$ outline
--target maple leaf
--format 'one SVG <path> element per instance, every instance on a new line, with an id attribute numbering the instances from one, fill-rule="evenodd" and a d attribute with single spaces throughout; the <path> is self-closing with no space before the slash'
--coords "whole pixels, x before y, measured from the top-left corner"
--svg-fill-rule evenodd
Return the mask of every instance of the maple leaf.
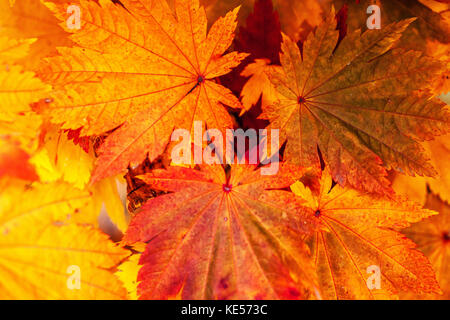
<path id="1" fill-rule="evenodd" d="M 0 116 L 0 136 L 13 138 L 13 140 L 19 143 L 21 149 L 30 155 L 36 150 L 39 144 L 39 133 L 42 123 L 42 117 L 34 112 L 24 112 L 26 113 L 14 114 L 11 120 L 6 120 Z"/>
<path id="2" fill-rule="evenodd" d="M 440 292 L 432 267 L 423 254 L 414 249 L 416 245 L 397 231 L 436 213 L 430 210 L 422 209 L 419 205 L 400 198 L 389 200 L 374 197 L 349 188 L 336 185 L 332 188 L 332 179 L 327 169 L 322 174 L 320 192 L 316 195 L 299 181 L 290 187 L 294 192 L 307 202 L 307 206 L 312 209 L 312 215 L 320 222 L 322 228 L 306 239 L 311 248 L 318 275 L 322 297 L 326 299 L 384 299 L 392 297 L 400 290 L 411 290 L 417 292 Z M 370 276 L 366 271 L 371 266 L 380 267 L 381 287 L 371 290 L 366 283 Z"/>
<path id="3" fill-rule="evenodd" d="M 251 109 L 252 105 L 256 105 L 260 98 L 262 99 L 261 106 L 263 109 L 267 106 L 273 105 L 278 100 L 282 98 L 271 83 L 267 75 L 269 73 L 271 73 L 270 69 L 274 72 L 282 72 L 282 68 L 279 66 L 280 62 L 279 55 L 281 51 L 281 30 L 277 30 L 280 36 L 280 43 L 276 46 L 272 46 L 271 55 L 265 59 L 262 55 L 254 57 L 255 55 L 250 56 L 249 58 L 257 58 L 253 63 L 249 63 L 241 73 L 241 76 L 250 78 L 248 80 L 242 88 L 241 93 L 243 108 L 241 114 Z M 343 39 L 346 34 L 346 22 L 347 7 L 344 6 L 336 15 L 337 25 L 339 32 L 338 44 Z M 243 50 L 247 52 L 252 52 L 248 50 Z M 276 55 L 276 60 L 273 56 Z"/>
<path id="4" fill-rule="evenodd" d="M 430 187 L 432 192 L 438 195 L 445 201 L 450 202 L 450 169 L 449 165 L 450 155 L 450 135 L 439 137 L 439 138 L 433 141 L 428 142 L 428 147 L 432 156 L 432 161 L 435 166 L 438 170 L 439 176 L 435 178 L 427 178 L 427 182 Z"/>
<path id="5" fill-rule="evenodd" d="M 251 63 L 242 71 L 241 75 L 249 78 L 243 87 L 241 92 L 241 96 L 243 107 L 241 114 L 251 109 L 253 105 L 256 105 L 261 97 L 261 106 L 263 109 L 277 102 L 280 96 L 268 78 L 267 73 L 270 73 L 270 69 L 278 70 L 281 71 L 281 67 L 276 65 L 272 65 L 268 59 L 256 59 L 255 62 Z"/>
<path id="6" fill-rule="evenodd" d="M 308 232 L 314 226 L 302 218 L 305 214 L 298 212 L 300 198 L 287 191 L 277 190 L 289 186 L 295 177 L 301 176 L 303 170 L 283 165 L 276 176 L 261 176 L 256 166 L 234 165 L 227 176 L 222 166 L 205 166 L 200 170 L 178 167 L 170 167 L 166 170 L 155 170 L 141 178 L 155 189 L 173 192 L 149 200 L 134 217 L 123 240 L 126 245 L 139 241 L 149 243 L 140 260 L 143 265 L 139 273 L 138 293 L 141 299 L 165 299 L 179 295 L 183 299 L 290 299 L 307 298 L 315 289 L 314 273 L 304 245 L 299 236 Z"/>
<path id="7" fill-rule="evenodd" d="M 449 115 L 444 104 L 427 93 L 416 94 L 412 92 L 426 86 L 427 82 L 441 69 L 439 63 L 415 51 L 389 50 L 412 20 L 406 20 L 386 26 L 380 30 L 370 30 L 360 35 L 360 30 L 350 33 L 335 47 L 340 33 L 336 29 L 334 10 L 329 17 L 303 45 L 303 57 L 296 44 L 286 36 L 282 45 L 282 72 L 270 68 L 267 73 L 271 82 L 282 96 L 275 104 L 265 108 L 261 117 L 271 122 L 269 128 L 280 130 L 280 140 L 286 141 L 285 160 L 305 166 L 319 165 L 318 147 L 325 161 L 330 167 L 334 179 L 343 186 L 347 183 L 357 188 L 379 193 L 390 193 L 385 167 L 412 174 L 435 176 L 435 170 L 427 161 L 417 140 L 429 139 L 449 131 Z"/>
<path id="8" fill-rule="evenodd" d="M 63 221 L 67 219 L 67 215 L 73 215 L 89 204 L 91 197 L 89 192 L 75 188 L 66 183 L 59 182 L 48 184 L 42 184 L 38 183 L 30 187 L 16 188 L 14 187 L 3 190 L 0 200 L 0 222 L 1 226 L 0 231 L 6 234 L 11 229 L 29 225 L 30 221 L 38 220 L 53 221 Z"/>
<path id="9" fill-rule="evenodd" d="M 31 111 L 30 104 L 44 98 L 46 94 L 49 90 L 50 86 L 43 84 L 42 81 L 36 78 L 34 72 L 23 71 L 23 67 L 16 65 L 10 65 L 10 63 L 27 56 L 30 44 L 34 42 L 34 39 L 21 40 L 17 40 L 6 37 L 0 37 L 0 64 L 2 68 L 0 72 L 0 81 L 2 84 L 2 88 L 0 92 L 0 121 L 12 122 L 17 114 Z"/>
<path id="10" fill-rule="evenodd" d="M 43 5 L 41 0 L 17 0 L 12 7 L 5 1 L 0 1 L 0 20 L 2 24 L 0 31 L 0 36 L 6 36 L 17 39 L 36 38 L 36 40 L 30 47 L 30 55 L 26 58 L 23 57 L 19 59 L 21 65 L 30 70 L 37 70 L 42 58 L 57 54 L 56 46 L 68 46 L 72 44 L 68 37 L 69 34 L 58 25 L 58 21 L 47 7 Z"/>
<path id="11" fill-rule="evenodd" d="M 397 174 L 393 180 L 393 188 L 398 194 L 402 194 L 424 205 L 427 198 L 427 185 L 432 192 L 448 203 L 450 203 L 450 170 L 448 165 L 450 157 L 450 134 L 436 138 L 435 140 L 424 142 L 424 146 L 430 155 L 431 162 L 439 174 L 435 177 L 411 177 Z"/>
<path id="12" fill-rule="evenodd" d="M 366 10 L 369 5 L 376 4 L 379 6 L 382 12 L 381 18 L 382 28 L 391 23 L 416 16 L 417 20 L 412 23 L 411 28 L 405 31 L 400 40 L 399 46 L 415 50 L 420 50 L 425 47 L 427 39 L 433 39 L 446 44 L 450 44 L 450 25 L 443 14 L 436 12 L 421 1 L 415 0 L 379 0 L 375 2 L 370 0 L 363 0 L 358 3 L 354 1 L 337 0 L 329 1 L 337 7 L 341 7 L 344 3 L 349 6 L 348 15 L 348 24 L 351 29 L 356 29 L 366 27 L 366 23 L 368 16 Z"/>
<path id="13" fill-rule="evenodd" d="M 392 183 L 392 187 L 396 194 L 406 197 L 411 200 L 421 204 L 425 204 L 427 196 L 427 178 L 418 176 L 414 177 L 408 176 L 398 173 L 393 172 L 391 178 Z"/>
<path id="14" fill-rule="evenodd" d="M 239 66 L 220 78 L 221 83 L 232 90 L 237 95 L 241 95 L 243 108 L 241 112 L 239 121 L 242 128 L 264 129 L 269 123 L 266 121 L 257 118 L 262 112 L 260 104 L 257 104 L 260 96 L 260 86 L 264 86 L 263 80 L 267 78 L 263 72 L 258 73 L 264 78 L 256 76 L 252 78 L 252 83 L 247 82 L 248 73 L 247 68 L 255 69 L 251 63 L 254 59 L 261 61 L 267 61 L 279 64 L 279 54 L 281 50 L 281 43 L 282 39 L 280 22 L 278 12 L 274 10 L 272 0 L 256 0 L 253 7 L 253 12 L 248 15 L 244 25 L 240 27 L 238 36 L 234 41 L 234 48 L 239 51 L 246 52 L 250 54 Z M 267 102 L 263 99 L 262 103 Z"/>
<path id="15" fill-rule="evenodd" d="M 36 220 L 31 224 L 11 231 L 7 234 L 0 237 L 0 267 L 0 290 L 3 299 L 122 299 L 126 298 L 126 292 L 117 278 L 110 272 L 105 270 L 114 266 L 127 256 L 127 251 L 116 246 L 109 240 L 107 236 L 91 228 L 72 225 L 65 225 L 61 226 L 42 221 Z M 71 265 L 80 269 L 80 289 L 70 290 L 67 283 L 72 272 Z M 44 223 L 46 228 L 40 228 Z"/>
<path id="16" fill-rule="evenodd" d="M 450 50 L 449 45 L 440 43 L 441 42 L 429 40 L 427 43 L 426 51 L 429 55 L 434 57 L 442 62 L 445 67 L 441 75 L 434 80 L 433 89 L 436 94 L 444 94 L 450 92 Z"/>
<path id="17" fill-rule="evenodd" d="M 118 229 L 124 232 L 128 224 L 125 212 L 125 208 L 118 191 L 118 185 L 116 177 L 112 177 L 102 180 L 87 188 L 87 183 L 89 182 L 94 164 L 94 157 L 91 150 L 88 154 L 79 146 L 70 141 L 66 133 L 60 130 L 54 125 L 44 125 L 40 135 L 40 144 L 38 149 L 34 151 L 31 158 L 25 153 L 26 158 L 33 167 L 33 174 L 42 182 L 53 182 L 64 181 L 81 190 L 87 189 L 92 193 L 92 197 L 86 207 L 82 209 L 83 214 L 77 215 L 75 221 L 84 224 L 90 224 L 97 227 L 99 226 L 99 215 L 104 206 L 108 216 Z M 10 175 L 15 172 L 15 167 L 8 163 L 4 170 Z M 6 159 L 9 159 L 16 154 L 5 152 Z M 28 171 L 23 171 L 19 174 L 24 175 Z M 16 164 L 19 166 L 20 162 Z"/>
<path id="18" fill-rule="evenodd" d="M 434 1 L 402 0 L 379 0 L 374 3 L 374 1 L 367 0 L 356 3 L 352 1 L 335 0 L 331 2 L 337 6 L 341 5 L 345 2 L 349 7 L 348 21 L 350 28 L 354 29 L 361 28 L 366 28 L 366 23 L 368 16 L 365 9 L 370 5 L 377 4 L 381 10 L 381 23 L 382 29 L 385 25 L 405 19 L 413 17 L 417 18 L 403 34 L 395 46 L 413 50 L 419 50 L 424 52 L 428 55 L 444 61 L 447 65 L 440 77 L 436 77 L 433 81 L 432 87 L 437 94 L 449 92 L 450 88 L 450 82 L 448 77 L 450 73 L 449 51 L 450 37 L 450 4 L 438 3 Z"/>
<path id="19" fill-rule="evenodd" d="M 80 224 L 88 224 L 99 227 L 103 230 L 107 229 L 112 236 L 120 237 L 127 229 L 129 220 L 129 216 L 126 210 L 125 201 L 122 199 L 125 193 L 125 187 L 121 177 L 113 177 L 105 178 L 91 186 L 87 189 L 92 193 L 91 201 L 88 206 L 82 209 L 81 214 L 75 216 L 73 220 Z M 114 226 L 115 227 L 111 227 L 111 221 Z"/>
<path id="20" fill-rule="evenodd" d="M 114 245 L 106 235 L 90 227 L 84 227 L 71 223 L 71 217 L 80 213 L 92 200 L 89 192 L 76 189 L 65 183 L 58 182 L 50 184 L 35 183 L 31 185 L 10 184 L 0 195 L 0 288 L 2 298 L 11 299 L 116 299 L 125 298 L 126 293 L 120 282 L 108 269 L 113 267 L 128 255 L 127 251 Z M 70 266 L 80 267 L 81 289 L 71 290 L 67 285 L 70 274 L 68 270 Z"/>
<path id="21" fill-rule="evenodd" d="M 135 253 L 122 263 L 117 268 L 116 276 L 121 280 L 127 290 L 129 299 L 134 300 L 138 300 L 137 289 L 138 283 L 137 281 L 139 270 L 142 267 L 138 264 L 142 253 L 145 249 L 146 243 L 136 243 L 132 248 Z"/>
<path id="22" fill-rule="evenodd" d="M 440 214 L 429 218 L 413 225 L 404 231 L 406 235 L 416 242 L 418 247 L 429 259 L 436 273 L 437 279 L 442 289 L 444 296 L 438 296 L 435 295 L 431 298 L 450 299 L 450 265 L 449 261 L 450 257 L 450 206 L 439 199 L 437 196 L 430 194 L 427 200 L 426 207 L 439 212 Z"/>
<path id="23" fill-rule="evenodd" d="M 45 132 L 41 132 L 41 141 L 39 149 L 33 155 L 31 161 L 35 166 L 41 182 L 54 182 L 59 180 L 63 180 L 71 184 L 80 189 L 83 189 L 90 179 L 92 170 L 94 166 L 94 156 L 83 151 L 81 147 L 77 146 L 69 140 L 66 134 L 60 130 L 54 125 L 50 125 L 45 128 Z"/>
<path id="24" fill-rule="evenodd" d="M 36 39 L 24 39 L 18 40 L 0 36 L 0 81 L 2 84 L 0 91 L 0 143 L 1 147 L 0 158 L 0 176 L 9 176 L 33 181 L 39 179 L 34 169 L 30 163 L 30 152 L 36 148 L 37 142 L 37 132 L 41 122 L 40 116 L 34 114 L 31 110 L 30 104 L 44 98 L 50 89 L 50 86 L 46 85 L 40 80 L 36 78 L 34 72 L 23 71 L 21 66 L 16 65 L 17 61 L 27 56 L 29 52 L 30 46 Z"/>
<path id="25" fill-rule="evenodd" d="M 124 170 L 130 163 L 137 164 L 144 160 L 147 151 L 151 161 L 162 153 L 174 127 L 191 129 L 195 120 L 204 120 L 207 126 L 221 130 L 232 126 L 232 119 L 222 104 L 235 108 L 241 108 L 240 102 L 228 89 L 215 83 L 213 79 L 228 72 L 248 55 L 234 52 L 221 56 L 233 40 L 238 7 L 219 20 L 206 32 L 207 22 L 204 10 L 196 0 L 177 2 L 175 17 L 165 1 L 120 1 L 127 8 L 109 3 L 98 4 L 79 1 L 83 16 L 80 29 L 72 33 L 71 38 L 78 46 L 58 49 L 62 56 L 51 59 L 48 67 L 39 74 L 57 88 L 53 97 L 54 101 L 48 108 L 54 122 L 63 123 L 63 129 L 78 129 L 82 126 L 81 135 L 89 135 L 102 133 L 126 123 L 109 137 L 100 149 L 100 155 L 92 180 L 96 181 Z M 62 21 L 65 16 L 65 7 L 57 4 L 49 5 Z"/>

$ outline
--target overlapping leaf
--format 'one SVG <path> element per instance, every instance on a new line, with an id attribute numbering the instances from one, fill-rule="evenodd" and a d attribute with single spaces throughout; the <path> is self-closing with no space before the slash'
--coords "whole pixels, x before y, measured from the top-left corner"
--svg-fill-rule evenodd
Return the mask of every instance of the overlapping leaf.
<path id="1" fill-rule="evenodd" d="M 443 61 L 447 65 L 439 77 L 434 77 L 432 85 L 433 89 L 437 94 L 446 93 L 450 90 L 450 82 L 448 76 L 450 73 L 449 51 L 450 37 L 450 4 L 446 1 L 397 0 L 383 0 L 373 1 L 369 0 L 353 1 L 332 0 L 331 3 L 338 7 L 342 6 L 345 2 L 349 7 L 348 14 L 348 24 L 351 29 L 366 28 L 366 23 L 368 16 L 366 13 L 366 9 L 369 5 L 376 4 L 380 7 L 381 13 L 381 29 L 391 23 L 413 17 L 417 18 L 403 34 L 396 46 L 402 48 L 422 51 L 431 56 Z"/>
<path id="2" fill-rule="evenodd" d="M 429 195 L 427 200 L 426 207 L 439 212 L 439 214 L 416 224 L 405 230 L 405 233 L 418 244 L 418 248 L 428 257 L 436 273 L 437 279 L 444 294 L 439 298 L 450 299 L 450 211 L 450 207 L 434 195 Z M 436 298 L 436 295 L 430 298 Z"/>
<path id="3" fill-rule="evenodd" d="M 12 39 L 1 35 L 0 40 L 0 141 L 1 150 L 0 155 L 1 176 L 7 175 L 25 179 L 36 180 L 37 176 L 34 169 L 29 163 L 29 152 L 33 150 L 37 147 L 38 130 L 42 120 L 38 115 L 34 114 L 31 110 L 31 104 L 45 98 L 50 88 L 50 87 L 37 78 L 33 72 L 24 71 L 22 67 L 16 64 L 18 60 L 27 56 L 30 45 L 36 40 L 32 39 L 18 40 Z"/>
<path id="4" fill-rule="evenodd" d="M 89 227 L 82 227 L 70 223 L 70 217 L 77 214 L 90 202 L 90 194 L 62 183 L 44 185 L 36 183 L 31 187 L 16 185 L 2 191 L 0 198 L 0 290 L 2 299 L 115 299 L 124 298 L 126 293 L 121 284 L 109 270 L 127 256 L 127 251 L 116 246 L 102 233 Z M 71 265 L 80 268 L 81 289 L 72 289 L 68 286 Z"/>
<path id="5" fill-rule="evenodd" d="M 401 290 L 417 297 L 438 297 L 439 283 L 446 299 L 448 295 L 448 252 L 449 244 L 448 205 L 431 194 L 426 207 L 441 213 L 425 220 L 436 213 L 397 196 L 383 198 L 350 188 L 385 194 L 391 192 L 385 176 L 388 168 L 413 175 L 440 176 L 409 181 L 406 188 L 417 190 L 425 197 L 425 183 L 444 200 L 448 200 L 448 136 L 432 139 L 449 131 L 449 115 L 445 105 L 432 97 L 448 90 L 448 5 L 415 0 L 377 1 L 382 7 L 382 30 L 349 32 L 344 39 L 346 8 L 335 18 L 334 12 L 319 26 L 325 6 L 341 1 L 215 0 L 3 0 L 0 7 L 0 297 L 12 299 L 298 299 L 314 298 L 335 299 L 395 298 Z M 285 162 L 276 176 L 260 176 L 260 167 L 243 165 L 168 167 L 171 146 L 167 146 L 171 132 L 177 128 L 191 129 L 195 120 L 203 121 L 206 127 L 224 130 L 239 122 L 244 127 L 260 128 L 270 121 L 269 129 L 281 129 L 283 159 L 310 168 L 306 170 Z M 365 28 L 367 0 L 348 3 L 349 29 Z M 135 253 L 116 246 L 102 231 L 117 241 L 128 226 L 128 213 L 123 211 L 126 192 L 134 217 L 121 244 Z M 67 23 L 69 3 L 81 8 L 81 29 L 70 29 Z M 381 271 L 380 289 L 367 285 L 374 266 Z M 244 22 L 253 5 L 254 9 L 231 50 L 237 21 Z M 71 271 L 80 269 L 81 288 L 70 288 Z M 128 167 L 127 190 L 116 178 Z M 240 109 L 242 118 L 234 120 L 225 107 Z M 318 181 L 323 159 L 330 169 Z M 400 231 L 418 221 L 404 232 L 419 244 L 419 248 Z M 420 53 L 397 48 L 420 50 L 439 62 Z M 281 28 L 285 33 L 280 56 Z M 251 77 L 245 87 L 241 76 Z M 94 155 L 99 157 L 93 175 Z M 230 90 L 242 97 L 243 106 Z"/>
<path id="6" fill-rule="evenodd" d="M 425 142 L 424 146 L 431 156 L 431 162 L 438 172 L 437 176 L 432 178 L 428 177 L 411 177 L 400 175 L 396 175 L 393 181 L 393 188 L 398 194 L 402 194 L 421 203 L 425 204 L 427 197 L 427 185 L 431 190 L 431 192 L 435 194 L 448 203 L 450 203 L 450 169 L 448 166 L 450 159 L 450 135 L 446 135 L 433 140 L 434 141 Z"/>
<path id="7" fill-rule="evenodd" d="M 140 260 L 143 265 L 139 273 L 138 296 L 145 299 L 165 299 L 179 295 L 183 299 L 295 299 L 315 296 L 315 276 L 301 237 L 313 228 L 312 219 L 302 219 L 307 215 L 297 211 L 300 207 L 299 199 L 289 192 L 277 190 L 289 186 L 294 177 L 300 177 L 303 170 L 298 168 L 282 167 L 277 176 L 261 176 L 254 166 L 234 165 L 228 177 L 221 166 L 205 166 L 202 171 L 172 166 L 167 170 L 156 170 L 141 178 L 155 189 L 173 192 L 149 200 L 131 222 L 124 239 L 125 243 L 149 242 Z"/>
<path id="8" fill-rule="evenodd" d="M 39 220 L 35 220 L 33 224 L 26 228 L 15 229 L 0 237 L 0 291 L 3 299 L 122 299 L 126 298 L 126 292 L 119 280 L 107 269 L 113 267 L 126 257 L 127 251 L 117 247 L 103 234 L 89 227 L 84 227 L 73 225 L 58 225 Z M 80 289 L 75 289 L 68 285 L 73 270 L 80 270 Z M 79 269 L 70 269 L 71 265 Z M 43 224 L 46 228 L 40 228 Z"/>
<path id="9" fill-rule="evenodd" d="M 333 0 L 329 2 L 333 4 L 337 7 L 341 7 L 345 2 L 349 7 L 348 25 L 352 29 L 356 29 L 365 27 L 369 16 L 366 12 L 367 7 L 373 4 L 377 4 L 381 10 L 381 27 L 383 28 L 389 24 L 394 22 L 413 17 L 418 19 L 412 23 L 411 28 L 406 31 L 402 37 L 399 44 L 402 47 L 407 47 L 411 49 L 418 50 L 425 49 L 427 40 L 435 40 L 448 45 L 450 42 L 450 25 L 444 14 L 449 13 L 445 12 L 446 4 L 442 3 L 439 5 L 443 7 L 444 15 L 432 9 L 426 5 L 434 1 L 406 0 L 380 0 L 376 1 L 368 0 L 353 1 Z"/>
<path id="10" fill-rule="evenodd" d="M 321 225 L 322 229 L 306 240 L 310 245 L 319 279 L 321 294 L 324 299 L 390 299 L 401 290 L 408 290 L 416 292 L 439 292 L 439 287 L 430 264 L 423 254 L 415 249 L 416 245 L 397 231 L 436 213 L 430 210 L 422 209 L 420 205 L 402 199 L 384 200 L 337 185 L 331 189 L 332 181 L 330 174 L 325 170 L 321 179 L 320 194 L 314 194 L 299 181 L 291 187 L 294 192 L 307 201 L 307 206 L 312 209 L 312 214 Z M 373 274 L 366 271 L 373 265 L 380 269 L 380 288 L 369 287 L 369 277 Z"/>
<path id="11" fill-rule="evenodd" d="M 12 65 L 15 61 L 26 56 L 28 52 L 30 44 L 34 42 L 34 39 L 24 40 L 16 40 L 5 37 L 0 37 L 0 63 L 1 67 L 0 76 L 0 83 L 1 87 L 0 94 L 0 121 L 5 122 L 13 122 L 17 114 L 31 111 L 30 104 L 44 98 L 49 90 L 49 86 L 42 83 L 42 81 L 36 78 L 33 72 L 23 71 L 23 67 L 16 65 Z"/>
<path id="12" fill-rule="evenodd" d="M 103 7 L 84 1 L 80 3 L 83 14 L 81 29 L 73 32 L 71 38 L 78 46 L 60 49 L 61 57 L 51 60 L 48 68 L 40 75 L 62 90 L 55 93 L 53 103 L 48 107 L 54 122 L 63 123 L 63 128 L 74 129 L 82 128 L 82 135 L 98 134 L 114 128 L 126 121 L 124 125 L 110 136 L 101 149 L 101 153 L 93 179 L 94 181 L 122 171 L 131 163 L 136 164 L 142 161 L 148 151 L 151 160 L 162 153 L 174 127 L 191 129 L 195 120 L 204 121 L 208 126 L 222 130 L 232 125 L 232 121 L 223 104 L 239 109 L 242 105 L 227 89 L 215 83 L 213 79 L 228 72 L 247 55 L 234 52 L 221 56 L 233 41 L 237 9 L 217 21 L 207 34 L 207 23 L 204 9 L 199 6 L 198 0 L 190 0 L 177 3 L 175 17 L 165 1 L 121 1 L 126 8 L 109 3 L 103 3 Z M 63 19 L 65 15 L 65 6 L 54 4 L 51 8 Z"/>
<path id="13" fill-rule="evenodd" d="M 58 19 L 54 17 L 50 10 L 43 4 L 43 0 L 18 0 L 12 6 L 6 1 L 0 1 L 0 20 L 2 24 L 0 31 L 0 35 L 18 39 L 37 38 L 30 48 L 30 58 L 27 59 L 23 57 L 18 58 L 23 66 L 30 70 L 35 70 L 39 65 L 41 59 L 57 54 L 56 46 L 66 46 L 71 45 L 68 35 L 58 24 Z M 62 3 L 68 1 L 58 0 Z"/>
<path id="14" fill-rule="evenodd" d="M 423 150 L 416 140 L 430 139 L 449 130 L 449 116 L 444 104 L 425 93 L 413 94 L 415 90 L 426 88 L 427 83 L 440 69 L 440 64 L 418 52 L 397 50 L 389 50 L 412 20 L 407 20 L 389 25 L 380 30 L 370 30 L 361 35 L 358 30 L 347 35 L 336 49 L 338 34 L 333 12 L 328 19 L 317 29 L 316 33 L 309 36 L 303 47 L 303 57 L 296 44 L 286 37 L 283 42 L 281 59 L 283 72 L 273 69 L 268 70 L 270 80 L 282 97 L 273 105 L 265 108 L 263 116 L 271 121 L 270 128 L 280 129 L 282 141 L 288 140 L 284 156 L 288 161 L 307 166 L 319 164 L 318 147 L 324 159 L 329 165 L 334 179 L 343 185 L 349 184 L 359 189 L 381 193 L 390 193 L 384 167 L 411 174 L 434 175 L 435 171 L 423 154 Z"/>

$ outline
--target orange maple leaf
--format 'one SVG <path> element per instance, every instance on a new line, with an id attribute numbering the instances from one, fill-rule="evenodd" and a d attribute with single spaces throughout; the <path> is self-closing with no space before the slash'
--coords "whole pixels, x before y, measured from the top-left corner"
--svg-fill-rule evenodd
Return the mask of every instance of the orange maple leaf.
<path id="1" fill-rule="evenodd" d="M 98 4 L 79 1 L 83 17 L 80 29 L 72 33 L 71 39 L 78 45 L 72 48 L 59 48 L 62 56 L 51 59 L 47 68 L 39 74 L 58 89 L 53 96 L 54 102 L 47 108 L 54 122 L 62 123 L 65 130 L 82 128 L 81 135 L 87 135 L 103 133 L 125 123 L 106 140 L 100 151 L 100 155 L 92 180 L 96 181 L 124 170 L 130 163 L 137 164 L 145 159 L 147 151 L 151 161 L 162 153 L 174 128 L 192 129 L 194 120 L 204 121 L 207 126 L 221 130 L 232 126 L 232 119 L 222 104 L 241 109 L 241 103 L 228 89 L 215 83 L 214 78 L 227 73 L 248 55 L 234 52 L 221 56 L 233 41 L 238 7 L 216 22 L 207 34 L 207 23 L 204 9 L 199 6 L 198 0 L 181 1 L 177 3 L 175 17 L 165 1 L 128 1 L 121 1 L 126 8 L 109 3 L 103 3 L 101 8 Z M 65 18 L 65 5 L 54 4 L 50 6 L 61 19 Z"/>
<path id="2" fill-rule="evenodd" d="M 450 299 L 450 211 L 450 206 L 442 201 L 435 195 L 429 194 L 426 207 L 439 212 L 439 215 L 431 217 L 416 224 L 405 230 L 405 234 L 412 239 L 418 244 L 418 248 L 428 257 L 436 273 L 437 279 L 442 289 L 444 296 L 437 296 L 444 299 Z"/>
<path id="3" fill-rule="evenodd" d="M 296 182 L 291 188 L 298 195 L 307 201 L 307 206 L 312 209 L 311 213 L 323 227 L 306 240 L 311 248 L 319 280 L 322 297 L 326 299 L 385 299 L 394 297 L 400 290 L 410 290 L 416 292 L 440 292 L 432 267 L 424 255 L 415 249 L 416 245 L 397 231 L 436 213 L 430 210 L 422 209 L 420 205 L 400 198 L 388 200 L 364 194 L 355 190 L 335 185 L 332 189 L 332 179 L 327 169 L 322 174 L 320 192 L 315 194 L 300 182 Z M 374 266 L 380 270 L 379 287 L 371 286 L 369 268 Z"/>
<path id="4" fill-rule="evenodd" d="M 427 186 L 430 188 L 431 192 L 439 196 L 443 200 L 450 204 L 450 169 L 449 165 L 450 157 L 450 135 L 445 135 L 431 141 L 424 142 L 424 146 L 430 155 L 431 161 L 438 173 L 438 176 L 432 178 L 428 177 L 412 177 L 396 174 L 393 180 L 393 187 L 396 193 L 404 195 L 422 204 L 425 204 L 427 197 Z"/>

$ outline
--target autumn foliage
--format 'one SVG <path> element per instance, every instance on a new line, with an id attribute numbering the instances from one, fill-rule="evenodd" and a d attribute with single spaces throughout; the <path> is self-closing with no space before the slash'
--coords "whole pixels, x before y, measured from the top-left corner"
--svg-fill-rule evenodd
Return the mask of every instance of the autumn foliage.
<path id="1" fill-rule="evenodd" d="M 443 1 L 424 0 L 364 1 L 320 0 L 0 0 L 0 299 L 450 299 L 450 112 L 447 105 L 450 91 L 450 5 Z M 250 164 L 251 145 L 230 164 L 189 163 L 181 165 L 172 158 L 174 130 L 183 129 L 194 135 L 196 122 L 225 136 L 229 129 L 279 130 L 279 150 L 268 149 L 267 159 L 278 153 L 276 174 L 262 175 L 266 162 Z M 381 28 L 369 29 L 367 7 L 374 4 L 381 8 Z M 220 141 L 204 140 L 188 146 L 194 151 Z M 73 29 L 70 7 L 79 10 L 79 27 Z"/>

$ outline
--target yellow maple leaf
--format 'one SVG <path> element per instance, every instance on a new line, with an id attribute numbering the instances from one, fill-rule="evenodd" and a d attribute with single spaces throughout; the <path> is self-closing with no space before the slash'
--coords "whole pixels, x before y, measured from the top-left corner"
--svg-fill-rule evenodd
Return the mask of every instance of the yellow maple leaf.
<path id="1" fill-rule="evenodd" d="M 45 84 L 35 76 L 34 72 L 24 71 L 22 67 L 16 64 L 18 60 L 28 56 L 30 45 L 35 41 L 34 39 L 16 40 L 4 36 L 0 36 L 0 81 L 1 85 L 0 96 L 0 139 L 7 137 L 19 143 L 21 148 L 28 153 L 32 152 L 37 148 L 38 142 L 39 128 L 42 121 L 40 116 L 31 111 L 31 104 L 45 98 L 47 94 L 50 90 L 50 86 Z"/>
<path id="2" fill-rule="evenodd" d="M 2 89 L 0 92 L 0 121 L 12 122 L 16 114 L 31 111 L 30 104 L 44 98 L 46 94 L 50 89 L 50 86 L 43 84 L 42 81 L 36 78 L 33 72 L 23 71 L 23 67 L 16 65 L 12 65 L 18 60 L 28 55 L 30 45 L 35 41 L 33 39 L 23 40 L 16 40 L 2 36 L 0 39 L 0 81 Z"/>
<path id="3" fill-rule="evenodd" d="M 61 225 L 37 219 L 29 224 L 0 235 L 0 294 L 3 299 L 122 299 L 126 298 L 126 292 L 120 282 L 108 268 L 112 268 L 128 255 L 127 251 L 116 246 L 109 240 L 107 236 L 92 228 L 73 225 Z"/>
<path id="4" fill-rule="evenodd" d="M 58 182 L 48 184 L 37 183 L 23 188 L 8 188 L 1 193 L 0 200 L 0 233 L 7 233 L 10 229 L 28 225 L 32 221 L 41 219 L 47 221 L 64 221 L 80 211 L 89 204 L 92 195 L 87 191 L 80 190 L 73 187 L 66 183 Z"/>
<path id="5" fill-rule="evenodd" d="M 54 182 L 60 179 L 72 184 L 79 189 L 83 189 L 89 181 L 94 164 L 94 157 L 92 153 L 88 154 L 80 147 L 75 144 L 67 138 L 67 133 L 60 131 L 56 126 L 50 126 L 47 130 L 39 151 L 33 157 L 31 161 L 35 166 L 38 174 L 42 182 Z"/>
<path id="6" fill-rule="evenodd" d="M 115 273 L 122 282 L 127 290 L 129 299 L 134 300 L 138 299 L 137 291 L 138 279 L 138 273 L 142 265 L 139 265 L 139 261 L 142 253 L 145 249 L 146 243 L 135 243 L 132 247 L 136 253 L 132 255 L 117 268 L 117 272 Z"/>
<path id="7" fill-rule="evenodd" d="M 0 196 L 0 294 L 2 298 L 11 299 L 104 299 L 125 298 L 126 293 L 120 282 L 108 269 L 113 267 L 128 255 L 127 251 L 113 244 L 106 235 L 90 227 L 83 227 L 70 222 L 73 215 L 80 214 L 90 200 L 89 192 L 78 190 L 65 183 L 43 184 L 37 183 L 29 185 L 9 181 Z"/>
<path id="8" fill-rule="evenodd" d="M 45 136 L 42 140 L 40 147 L 33 155 L 29 162 L 34 165 L 41 182 L 51 182 L 64 181 L 81 190 L 87 189 L 91 192 L 92 196 L 89 206 L 82 209 L 83 214 L 77 215 L 76 221 L 82 223 L 87 223 L 97 227 L 99 226 L 99 215 L 103 206 L 112 222 L 116 225 L 121 232 L 125 231 L 128 224 L 127 216 L 125 212 L 125 206 L 119 194 L 117 179 L 120 177 L 112 177 L 102 180 L 91 186 L 86 186 L 90 179 L 95 160 L 92 149 L 87 153 L 79 146 L 74 144 L 73 141 L 69 140 L 66 133 L 60 130 L 55 125 L 51 125 L 46 128 Z"/>
<path id="9" fill-rule="evenodd" d="M 109 219 L 121 233 L 125 232 L 128 226 L 129 216 L 126 210 L 125 199 L 121 199 L 126 195 L 126 190 L 122 179 L 118 176 L 116 177 L 112 176 L 101 180 L 88 188 L 92 194 L 92 201 L 89 207 L 82 210 L 82 214 L 76 216 L 74 220 L 82 224 L 87 223 L 97 227 L 103 227 L 110 221 L 103 221 L 102 219 Z M 104 212 L 108 216 L 102 216 Z"/>

